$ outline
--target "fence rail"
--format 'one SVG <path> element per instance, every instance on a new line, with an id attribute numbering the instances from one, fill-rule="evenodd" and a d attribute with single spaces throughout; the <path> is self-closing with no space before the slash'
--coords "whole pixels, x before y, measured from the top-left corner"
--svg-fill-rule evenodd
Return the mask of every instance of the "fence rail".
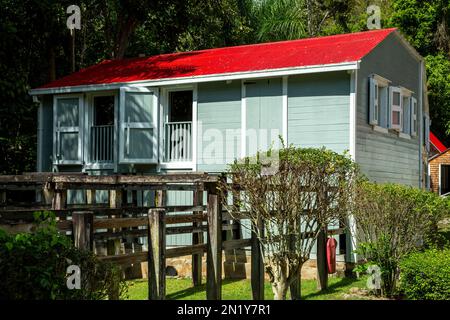
<path id="1" fill-rule="evenodd" d="M 14 228 L 28 226 L 33 223 L 33 211 L 48 210 L 53 212 L 57 218 L 57 226 L 60 231 L 71 235 L 76 247 L 95 250 L 97 241 L 106 241 L 106 255 L 99 255 L 100 259 L 113 262 L 124 267 L 133 266 L 142 262 L 148 262 L 149 299 L 165 299 L 165 264 L 167 258 L 192 255 L 192 278 L 194 286 L 202 283 L 202 258 L 206 252 L 207 279 L 206 294 L 208 299 L 221 299 L 222 265 L 222 251 L 251 247 L 251 279 L 253 299 L 264 299 L 264 272 L 259 242 L 253 232 L 250 239 L 242 239 L 240 235 L 240 220 L 247 219 L 246 211 L 231 215 L 222 211 L 220 194 L 217 187 L 223 176 L 203 173 L 188 173 L 157 175 L 126 175 L 92 176 L 81 174 L 33 173 L 13 176 L 0 176 L 0 226 L 14 232 Z M 167 190 L 183 190 L 192 192 L 193 200 L 191 205 L 167 205 Z M 33 202 L 35 207 L 21 207 L 10 199 L 11 194 L 26 190 L 34 190 L 38 197 Z M 166 235 L 192 234 L 192 244 L 170 248 L 166 246 Z M 137 238 L 147 238 L 147 250 L 136 249 L 120 252 L 121 240 L 130 238 L 135 248 Z M 154 204 L 149 206 L 138 205 L 137 194 L 142 190 L 154 190 Z M 71 205 L 67 203 L 68 190 L 81 190 L 85 195 L 86 203 Z M 108 192 L 108 202 L 104 204 L 96 203 L 96 193 L 100 190 Z M 321 280 L 326 275 L 326 261 L 322 261 L 318 269 Z M 345 233 L 344 228 L 327 231 L 329 235 Z M 322 244 L 318 249 L 318 255 L 325 256 L 325 246 L 322 240 Z M 203 203 L 205 192 L 207 201 Z M 202 236 L 207 233 L 206 241 Z M 131 193 L 131 199 L 126 195 Z"/>

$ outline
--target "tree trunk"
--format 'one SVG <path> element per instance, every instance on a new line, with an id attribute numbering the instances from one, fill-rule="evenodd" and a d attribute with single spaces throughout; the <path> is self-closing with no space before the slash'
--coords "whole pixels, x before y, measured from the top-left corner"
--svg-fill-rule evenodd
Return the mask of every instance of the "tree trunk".
<path id="1" fill-rule="evenodd" d="M 272 282 L 272 290 L 274 294 L 274 300 L 286 300 L 287 293 L 289 288 L 289 286 L 286 279 L 283 280 Z"/>

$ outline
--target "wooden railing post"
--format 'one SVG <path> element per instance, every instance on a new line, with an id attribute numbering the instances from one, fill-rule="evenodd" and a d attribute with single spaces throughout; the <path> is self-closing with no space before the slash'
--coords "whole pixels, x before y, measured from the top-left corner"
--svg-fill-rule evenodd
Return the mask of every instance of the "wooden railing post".
<path id="1" fill-rule="evenodd" d="M 67 200 L 67 190 L 65 189 L 56 188 L 55 192 L 54 190 L 52 205 L 52 209 L 56 210 L 60 210 L 66 208 Z"/>
<path id="2" fill-rule="evenodd" d="M 259 239 L 255 233 L 255 228 L 259 230 L 261 236 L 264 236 L 264 227 L 263 223 L 260 218 L 257 226 L 253 225 L 253 228 L 251 236 L 251 244 L 252 242 L 251 251 L 251 279 L 252 295 L 254 300 L 264 300 L 264 267 Z"/>
<path id="3" fill-rule="evenodd" d="M 165 237 L 166 239 L 165 230 L 165 208 L 157 208 L 155 209 L 150 209 L 148 214 L 149 224 L 148 231 L 149 229 L 148 240 L 148 276 L 149 298 L 151 300 L 161 300 L 165 299 L 165 258 L 166 244 Z"/>
<path id="4" fill-rule="evenodd" d="M 327 233 L 327 229 L 323 228 L 319 233 L 317 239 L 317 251 L 316 255 L 317 271 L 317 286 L 318 290 L 323 290 L 327 288 L 328 284 L 328 279 L 327 258 L 326 253 Z"/>
<path id="5" fill-rule="evenodd" d="M 96 202 L 96 190 L 94 189 L 87 189 L 86 192 L 86 203 L 90 205 L 95 204 Z"/>
<path id="6" fill-rule="evenodd" d="M 46 205 L 53 206 L 54 192 L 54 185 L 51 183 L 49 182 L 45 183 L 42 193 L 43 191 L 43 196 L 44 202 Z"/>
<path id="7" fill-rule="evenodd" d="M 201 285 L 202 281 L 202 265 L 203 253 L 197 253 L 192 255 L 192 276 L 193 286 L 197 286 Z M 203 191 L 199 189 L 195 189 L 193 196 L 193 206 L 199 206 L 203 205 Z M 195 229 L 192 235 L 192 245 L 200 244 L 204 242 L 203 236 L 203 232 L 196 232 Z M 194 228 L 199 228 L 202 226 L 202 222 L 194 222 L 193 225 Z M 202 214 L 202 211 L 194 211 L 193 214 Z"/>
<path id="8" fill-rule="evenodd" d="M 93 251 L 93 239 L 94 241 L 93 232 L 94 234 L 93 225 L 93 212 L 73 212 L 72 216 L 73 228 L 74 246 L 80 249 Z"/>
<path id="9" fill-rule="evenodd" d="M 217 190 L 217 184 L 212 184 L 207 187 L 208 195 L 207 212 L 208 230 L 207 253 L 207 300 L 221 300 L 222 265 L 222 212 L 220 200 Z"/>
<path id="10" fill-rule="evenodd" d="M 110 208 L 121 208 L 122 206 L 122 190 L 120 189 L 112 189 L 114 190 L 109 190 L 109 202 Z M 115 255 L 120 253 L 120 239 L 110 239 L 112 240 L 107 240 L 107 254 L 110 255 Z M 113 229 L 111 230 L 107 230 L 110 231 L 116 231 Z M 110 216 L 113 218 L 116 216 Z"/>

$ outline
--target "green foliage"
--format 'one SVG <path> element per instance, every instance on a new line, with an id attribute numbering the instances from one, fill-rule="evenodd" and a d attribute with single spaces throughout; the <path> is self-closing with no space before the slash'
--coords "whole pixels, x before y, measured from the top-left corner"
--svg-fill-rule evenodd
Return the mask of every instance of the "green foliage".
<path id="1" fill-rule="evenodd" d="M 427 245 L 432 245 L 438 241 L 437 225 L 441 218 L 449 213 L 450 208 L 448 200 L 440 197 L 433 193 L 424 191 L 420 189 L 394 184 L 376 184 L 362 181 L 357 190 L 353 212 L 358 230 L 356 236 L 358 240 L 356 252 L 364 257 L 366 261 L 378 265 L 382 273 L 382 293 L 388 296 L 395 294 L 399 271 L 399 262 L 408 254 Z"/>
<path id="2" fill-rule="evenodd" d="M 7 299 L 24 299 L 37 300 L 60 299 L 104 299 L 111 295 L 117 297 L 126 294 L 126 287 L 120 269 L 110 264 L 100 262 L 93 253 L 75 248 L 68 237 L 59 233 L 56 228 L 56 224 L 53 213 L 35 213 L 35 216 L 39 222 L 36 233 L 21 233 L 14 235 L 9 235 L 0 229 L 0 279 L 0 300 Z M 66 283 L 66 270 L 69 265 L 78 265 L 81 270 L 81 289 L 68 290 Z"/>
<path id="3" fill-rule="evenodd" d="M 450 300 L 450 249 L 441 250 L 432 249 L 421 252 L 413 253 L 403 260 L 400 265 L 401 271 L 400 288 L 403 293 L 408 299 L 419 300 Z"/>

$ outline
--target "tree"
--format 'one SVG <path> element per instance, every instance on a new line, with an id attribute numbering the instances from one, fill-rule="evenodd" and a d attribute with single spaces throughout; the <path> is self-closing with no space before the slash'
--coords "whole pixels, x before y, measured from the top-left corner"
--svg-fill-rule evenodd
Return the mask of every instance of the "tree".
<path id="1" fill-rule="evenodd" d="M 258 238 L 266 272 L 269 276 L 275 299 L 284 300 L 290 285 L 299 280 L 303 264 L 309 259 L 312 248 L 320 232 L 327 228 L 330 223 L 338 221 L 346 216 L 352 188 L 357 171 L 355 166 L 350 158 L 325 149 L 306 149 L 287 147 L 277 151 L 269 151 L 270 167 L 266 166 L 268 160 L 260 155 L 256 158 L 247 158 L 233 164 L 228 173 L 229 183 L 225 183 L 220 187 L 224 194 L 233 195 L 234 203 L 229 205 L 227 196 L 223 196 L 223 205 L 232 216 L 244 212 L 251 222 L 252 230 Z"/>
<path id="2" fill-rule="evenodd" d="M 377 265 L 381 270 L 381 293 L 386 296 L 393 296 L 396 292 L 399 275 L 399 262 L 410 253 L 422 247 L 426 243 L 431 243 L 435 242 L 438 221 L 449 212 L 449 205 L 448 200 L 433 193 L 410 187 L 392 184 L 375 184 L 365 181 L 361 181 L 356 189 L 354 206 L 352 211 L 356 224 L 357 251 L 366 262 Z"/>

